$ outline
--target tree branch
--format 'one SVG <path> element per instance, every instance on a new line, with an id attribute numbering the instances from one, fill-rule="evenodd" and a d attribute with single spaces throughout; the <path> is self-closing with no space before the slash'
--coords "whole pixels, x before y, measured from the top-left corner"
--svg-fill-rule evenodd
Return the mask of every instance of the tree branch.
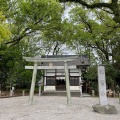
<path id="1" fill-rule="evenodd" d="M 94 9 L 95 8 L 103 8 L 101 7 L 111 8 L 110 5 L 111 7 L 111 3 L 99 3 L 87 4 L 89 3 L 82 1 L 84 0 L 58 0 L 61 2 L 71 2 L 78 3 L 82 5 L 87 7 L 88 8 Z"/>
<path id="2" fill-rule="evenodd" d="M 19 35 L 12 40 L 8 42 L 5 43 L 8 44 L 13 44 L 10 46 L 12 46 L 20 42 L 20 40 L 21 40 L 26 36 L 34 32 L 35 31 L 29 30 L 32 28 L 25 28 L 21 35 Z M 36 22 L 33 24 L 36 25 L 43 21 L 45 17 L 46 19 L 46 17 L 50 15 L 48 14 L 46 15 L 40 19 Z M 27 31 L 28 31 L 28 32 L 27 33 Z"/>
<path id="3" fill-rule="evenodd" d="M 114 14 L 114 18 L 113 19 L 115 22 L 120 24 L 120 6 L 118 0 L 112 0 L 111 3 L 107 2 L 109 3 L 103 3 L 105 2 L 99 3 L 101 2 L 97 3 L 94 3 L 94 2 L 91 4 L 87 4 L 89 3 L 82 1 L 84 0 L 58 0 L 61 2 L 71 2 L 78 3 L 86 7 L 91 9 L 98 8 L 104 8 L 102 7 L 110 9 L 113 13 Z"/>

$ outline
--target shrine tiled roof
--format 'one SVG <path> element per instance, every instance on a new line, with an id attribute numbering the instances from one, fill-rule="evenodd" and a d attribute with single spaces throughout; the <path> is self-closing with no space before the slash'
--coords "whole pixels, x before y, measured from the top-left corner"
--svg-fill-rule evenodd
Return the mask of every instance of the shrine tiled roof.
<path id="1" fill-rule="evenodd" d="M 77 66 L 89 66 L 90 65 L 88 57 L 85 55 L 50 55 L 46 56 L 42 56 L 42 58 L 61 58 L 74 57 L 78 57 L 76 59 L 72 61 L 68 61 L 68 66 L 76 65 Z M 41 66 L 49 66 L 50 63 L 52 63 L 53 66 L 64 66 L 64 61 L 59 61 L 61 62 L 56 61 L 58 62 L 46 62 L 41 63 Z"/>

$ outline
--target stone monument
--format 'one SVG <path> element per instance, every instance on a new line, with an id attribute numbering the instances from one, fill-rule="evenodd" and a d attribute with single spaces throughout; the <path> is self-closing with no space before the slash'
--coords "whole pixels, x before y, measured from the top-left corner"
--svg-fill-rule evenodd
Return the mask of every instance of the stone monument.
<path id="1" fill-rule="evenodd" d="M 105 71 L 105 67 L 103 66 L 98 66 L 98 79 L 99 93 L 99 104 L 98 105 L 94 105 L 93 107 L 94 111 L 102 114 L 117 114 L 117 111 L 115 107 L 111 105 L 108 105 L 106 91 L 106 86 Z"/>

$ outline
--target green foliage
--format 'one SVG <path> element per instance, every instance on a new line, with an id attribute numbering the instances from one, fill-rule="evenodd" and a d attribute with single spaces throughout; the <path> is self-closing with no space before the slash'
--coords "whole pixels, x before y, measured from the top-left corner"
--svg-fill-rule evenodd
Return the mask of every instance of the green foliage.
<path id="1" fill-rule="evenodd" d="M 20 41 L 27 37 L 29 37 L 29 38 L 36 35 L 39 36 L 41 36 L 40 35 L 44 29 L 52 29 L 55 27 L 53 26 L 52 26 L 49 28 L 48 25 L 51 24 L 55 23 L 61 19 L 61 12 L 62 8 L 60 4 L 54 0 L 25 0 L 27 1 L 21 0 L 23 1 L 17 1 L 14 8 L 10 8 L 13 10 L 10 13 L 11 15 L 8 20 L 9 23 L 11 23 L 11 29 L 12 35 L 10 43 L 16 44 Z"/>
<path id="2" fill-rule="evenodd" d="M 84 11 L 85 10 L 88 9 L 86 10 L 92 9 L 96 9 L 97 11 L 97 9 L 101 10 L 101 9 L 107 13 L 108 14 L 113 16 L 111 16 L 112 18 L 115 22 L 120 24 L 120 13 L 119 15 L 120 11 L 120 1 L 118 0 L 110 0 L 106 1 L 102 0 L 83 0 L 85 1 L 81 0 L 58 0 L 61 2 L 70 2 L 79 3 L 76 5 L 83 6 Z"/>
<path id="3" fill-rule="evenodd" d="M 115 23 L 115 22 L 112 18 L 112 16 L 108 14 L 104 11 L 100 10 L 91 10 L 85 9 L 82 7 L 77 5 L 70 11 L 70 15 L 71 19 L 70 21 L 72 25 L 73 23 L 73 36 L 71 40 L 71 42 L 69 42 L 69 45 L 74 49 L 76 48 L 77 53 L 83 53 L 89 55 L 92 60 L 92 64 L 94 59 L 96 61 L 100 64 L 103 64 L 107 62 L 110 63 L 112 57 L 112 62 L 118 60 L 115 58 L 118 58 L 119 54 L 120 53 L 115 50 L 120 48 L 118 47 L 119 41 L 119 34 L 120 28 L 119 24 Z M 118 54 L 115 53 L 117 52 Z M 94 54 L 96 55 L 93 55 Z"/>
<path id="4" fill-rule="evenodd" d="M 97 66 L 92 66 L 87 69 L 87 73 L 84 74 L 84 76 L 88 81 L 91 80 L 96 80 L 97 82 Z"/>
<path id="5" fill-rule="evenodd" d="M 1 11 L 0 12 L 0 42 L 2 42 L 7 39 L 9 39 L 9 38 L 11 34 L 9 30 L 8 24 L 6 22 L 5 16 L 3 15 Z"/>
<path id="6" fill-rule="evenodd" d="M 9 86 L 14 86 L 18 88 L 30 88 L 31 81 L 32 77 L 32 70 L 25 70 L 25 65 L 27 65 L 26 61 L 24 60 L 23 59 L 24 54 L 26 56 L 34 56 L 36 53 L 36 49 L 32 49 L 34 48 L 33 45 L 29 44 L 29 42 L 21 41 L 18 45 L 11 47 L 7 47 L 7 45 L 3 44 L 0 46 L 0 60 L 1 58 L 0 63 L 0 84 L 2 85 L 2 89 L 5 89 L 5 86 L 11 87 Z M 39 71 L 38 74 L 37 79 L 39 80 L 41 76 L 41 71 Z"/>
<path id="7" fill-rule="evenodd" d="M 106 64 L 105 67 L 105 71 L 106 81 L 107 87 L 109 84 L 109 88 L 113 88 L 114 84 L 114 81 L 119 77 L 120 71 L 118 71 L 112 66 L 114 65 Z M 93 89 L 97 90 L 98 77 L 97 77 L 98 75 L 97 70 L 97 66 L 92 66 L 88 68 L 87 72 L 83 74 L 84 78 L 88 81 L 92 81 L 92 85 L 91 85 Z"/>
<path id="8" fill-rule="evenodd" d="M 117 72 L 115 68 L 111 65 L 107 65 L 106 68 L 106 74 L 107 78 L 106 76 L 106 81 L 109 83 L 114 83 L 114 81 L 117 76 Z"/>

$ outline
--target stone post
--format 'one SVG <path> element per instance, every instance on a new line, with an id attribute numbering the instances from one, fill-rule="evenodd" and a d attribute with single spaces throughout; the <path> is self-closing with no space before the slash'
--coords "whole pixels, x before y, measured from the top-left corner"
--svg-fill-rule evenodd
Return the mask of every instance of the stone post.
<path id="1" fill-rule="evenodd" d="M 25 90 L 23 90 L 22 93 L 23 96 L 25 96 Z"/>
<path id="2" fill-rule="evenodd" d="M 93 89 L 92 91 L 92 97 L 96 96 L 95 95 L 95 91 Z"/>
<path id="3" fill-rule="evenodd" d="M 31 105 L 33 101 L 34 92 L 36 79 L 37 71 L 37 63 L 35 61 L 34 66 L 33 73 L 31 86 L 29 100 L 29 105 Z"/>
<path id="4" fill-rule="evenodd" d="M 41 96 L 41 85 L 39 85 L 39 96 Z"/>
<path id="5" fill-rule="evenodd" d="M 15 87 L 12 87 L 12 96 L 14 96 L 15 92 L 14 94 L 15 90 Z"/>
<path id="6" fill-rule="evenodd" d="M 116 97 L 115 93 L 116 95 L 115 91 L 114 89 L 113 94 L 114 99 Z"/>
<path id="7" fill-rule="evenodd" d="M 98 66 L 98 78 L 99 92 L 99 99 L 100 105 L 107 105 L 108 104 L 107 99 L 106 90 L 106 86 L 105 73 L 105 67 L 103 66 Z"/>
<path id="8" fill-rule="evenodd" d="M 71 97 L 70 86 L 69 77 L 68 66 L 67 61 L 64 61 L 65 67 L 65 74 L 66 84 L 66 88 L 67 100 L 67 104 L 69 105 L 73 104 L 71 102 Z"/>
<path id="9" fill-rule="evenodd" d="M 10 96 L 13 96 L 13 90 L 10 90 Z"/>
<path id="10" fill-rule="evenodd" d="M 106 87 L 105 72 L 105 67 L 103 66 L 98 66 L 98 78 L 99 92 L 99 102 L 101 103 L 93 106 L 94 111 L 102 114 L 117 114 L 117 111 L 115 107 L 111 105 L 108 105 L 107 100 L 106 91 Z"/>

